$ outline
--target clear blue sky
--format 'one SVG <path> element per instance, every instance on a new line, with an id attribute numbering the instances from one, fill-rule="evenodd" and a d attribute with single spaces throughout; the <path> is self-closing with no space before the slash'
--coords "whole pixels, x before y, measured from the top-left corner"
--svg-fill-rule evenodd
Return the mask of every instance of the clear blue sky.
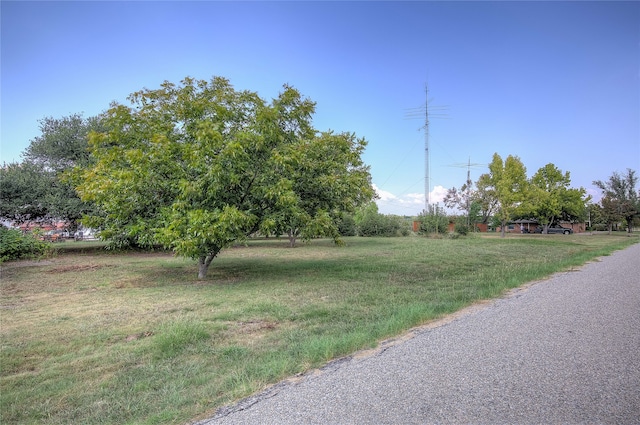
<path id="1" fill-rule="evenodd" d="M 107 109 L 112 101 L 126 103 L 127 95 L 142 88 L 157 88 L 164 79 L 177 83 L 186 76 L 209 80 L 214 75 L 228 77 L 236 88 L 257 91 L 263 98 L 272 99 L 287 82 L 318 103 L 314 124 L 320 130 L 352 131 L 370 142 L 363 159 L 370 165 L 373 181 L 381 194 L 380 212 L 413 215 L 424 209 L 424 139 L 421 120 L 406 119 L 408 109 L 424 106 L 426 82 L 433 115 L 430 121 L 430 181 L 434 202 L 443 189 L 464 184 L 467 169 L 455 166 L 463 163 L 488 164 L 493 154 L 520 156 L 530 175 L 549 162 L 570 173 L 573 187 L 584 187 L 599 200 L 591 181 L 607 179 L 614 171 L 640 170 L 640 2 L 142 2 L 17 2 L 1 1 L 1 162 L 18 162 L 32 139 L 40 134 L 38 120 L 48 116 L 59 118 L 78 112 L 91 117 Z M 486 165 L 471 167 L 472 180 L 487 170 Z M 436 109 L 444 110 L 446 117 L 435 116 Z"/>

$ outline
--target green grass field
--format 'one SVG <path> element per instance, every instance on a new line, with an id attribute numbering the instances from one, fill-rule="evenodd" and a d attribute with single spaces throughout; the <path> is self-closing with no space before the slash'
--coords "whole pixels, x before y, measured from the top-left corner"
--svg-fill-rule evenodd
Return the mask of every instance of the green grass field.
<path id="1" fill-rule="evenodd" d="M 213 262 L 207 281 L 197 281 L 197 264 L 165 253 L 112 253 L 80 248 L 59 249 L 59 255 L 39 262 L 3 263 L 1 281 L 0 423 L 62 424 L 79 423 L 179 424 L 209 416 L 218 408 L 285 378 L 321 366 L 329 360 L 376 346 L 380 341 L 456 311 L 480 300 L 500 296 L 504 291 L 573 267 L 639 241 L 637 236 L 614 235 L 512 235 L 504 239 L 492 236 L 453 239 L 401 238 L 346 238 L 346 247 L 338 247 L 324 239 L 290 249 L 286 240 L 260 240 L 229 249 Z"/>

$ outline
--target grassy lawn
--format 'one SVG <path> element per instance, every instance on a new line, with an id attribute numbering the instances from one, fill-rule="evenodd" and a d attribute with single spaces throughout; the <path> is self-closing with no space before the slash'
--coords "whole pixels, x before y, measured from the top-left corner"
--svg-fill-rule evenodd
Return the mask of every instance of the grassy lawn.
<path id="1" fill-rule="evenodd" d="M 638 236 L 604 235 L 511 235 L 504 239 L 494 236 L 453 239 L 401 238 L 347 238 L 345 248 L 320 239 L 291 250 L 286 240 L 255 241 L 224 251 L 212 264 L 207 281 L 197 281 L 197 264 L 165 253 L 109 253 L 76 245 L 45 261 L 2 264 L 0 301 L 1 337 L 0 423 L 5 424 L 30 423 L 50 424 L 91 423 L 179 424 L 211 415 L 218 408 L 285 378 L 322 365 L 331 359 L 376 346 L 379 341 L 462 308 L 479 300 L 498 296 L 506 290 L 580 264 L 637 242 Z"/>

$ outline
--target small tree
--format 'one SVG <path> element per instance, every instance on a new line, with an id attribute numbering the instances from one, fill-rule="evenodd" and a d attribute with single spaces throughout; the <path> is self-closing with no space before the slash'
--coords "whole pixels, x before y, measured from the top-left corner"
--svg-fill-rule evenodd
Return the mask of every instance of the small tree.
<path id="1" fill-rule="evenodd" d="M 483 216 L 481 216 L 482 208 L 480 201 L 472 201 L 469 211 L 468 221 L 474 232 L 477 230 L 477 224 L 481 222 L 487 223 Z"/>
<path id="2" fill-rule="evenodd" d="M 445 213 L 444 209 L 437 204 L 430 204 L 428 210 L 424 210 L 419 214 L 418 219 L 420 223 L 420 233 L 425 234 L 442 234 L 446 233 L 449 221 Z"/>
<path id="3" fill-rule="evenodd" d="M 379 214 L 377 205 L 373 202 L 371 202 L 358 211 L 355 218 L 359 236 L 371 237 L 376 236 L 384 236 L 388 237 L 399 236 L 402 231 L 402 218 L 397 216 Z"/>
<path id="4" fill-rule="evenodd" d="M 478 211 L 477 212 L 478 218 L 477 222 L 488 224 L 490 219 L 494 216 L 494 214 L 498 207 L 498 202 L 495 191 L 492 186 L 490 176 L 490 174 L 483 174 L 478 179 L 476 183 L 476 190 L 472 205 L 476 202 Z"/>
<path id="5" fill-rule="evenodd" d="M 596 180 L 592 183 L 602 190 L 603 197 L 601 203 L 606 216 L 610 232 L 613 222 L 621 220 L 625 220 L 627 224 L 627 229 L 628 233 L 632 233 L 634 218 L 640 215 L 640 196 L 635 187 L 638 181 L 638 178 L 635 171 L 628 168 L 626 174 L 621 175 L 615 171 L 607 181 Z"/>
<path id="6" fill-rule="evenodd" d="M 569 220 L 584 216 L 587 201 L 591 198 L 586 196 L 586 191 L 584 188 L 574 189 L 569 187 L 571 181 L 569 172 L 562 173 L 556 166 L 550 163 L 538 170 L 531 180 L 530 190 L 527 199 L 526 207 L 523 208 L 539 221 L 544 227 L 543 232 L 547 233 L 548 229 L 548 225 L 553 223 L 562 218 Z"/>
<path id="7" fill-rule="evenodd" d="M 526 169 L 518 157 L 508 156 L 504 163 L 502 159 L 496 152 L 489 166 L 489 173 L 481 176 L 485 190 L 491 192 L 497 206 L 497 213 L 496 215 L 499 220 L 501 228 L 501 237 L 505 237 L 505 229 L 508 222 L 518 211 L 527 195 L 528 183 L 526 176 Z"/>

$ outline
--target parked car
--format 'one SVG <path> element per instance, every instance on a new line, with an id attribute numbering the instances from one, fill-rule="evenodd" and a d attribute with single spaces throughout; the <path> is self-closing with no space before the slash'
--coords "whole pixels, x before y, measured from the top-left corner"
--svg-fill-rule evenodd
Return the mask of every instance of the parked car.
<path id="1" fill-rule="evenodd" d="M 547 230 L 549 235 L 550 234 L 563 234 L 567 235 L 573 233 L 573 230 L 569 228 L 561 226 L 562 225 L 556 224 L 552 224 L 550 225 L 549 225 Z M 543 225 L 539 226 L 535 229 L 535 233 L 542 233 L 544 229 Z"/>

